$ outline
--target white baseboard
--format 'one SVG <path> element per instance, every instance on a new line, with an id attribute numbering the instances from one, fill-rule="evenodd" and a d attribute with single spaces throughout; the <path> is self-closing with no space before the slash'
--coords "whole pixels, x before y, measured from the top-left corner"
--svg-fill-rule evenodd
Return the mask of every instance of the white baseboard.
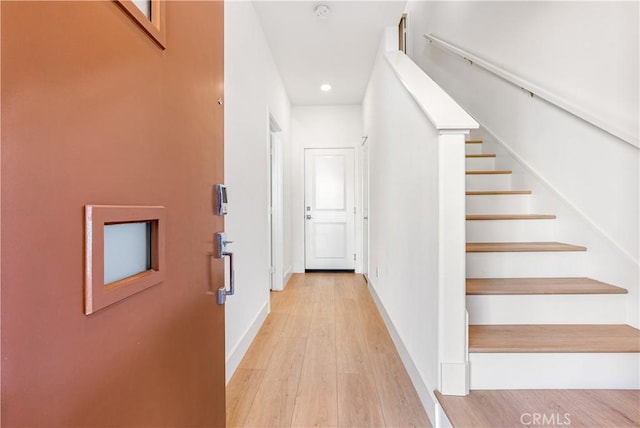
<path id="1" fill-rule="evenodd" d="M 267 300 L 249 327 L 232 351 L 228 352 L 226 360 L 226 384 L 228 384 L 254 339 L 269 313 L 269 302 Z"/>
<path id="2" fill-rule="evenodd" d="M 292 266 L 289 266 L 286 270 L 285 268 L 285 273 L 283 279 L 283 289 L 284 289 L 291 278 L 293 274 L 293 270 Z"/>
<path id="3" fill-rule="evenodd" d="M 438 401 L 434 393 L 434 388 L 426 383 L 419 372 L 388 314 L 377 294 L 370 278 L 367 278 L 369 290 L 390 334 L 403 363 L 416 390 L 419 398 L 432 424 L 438 427 L 450 427 L 451 425 L 441 409 Z"/>
<path id="4" fill-rule="evenodd" d="M 453 428 L 453 425 L 448 418 L 444 410 L 440 404 L 440 402 L 436 403 L 436 411 L 435 422 L 434 427 L 439 428 Z"/>

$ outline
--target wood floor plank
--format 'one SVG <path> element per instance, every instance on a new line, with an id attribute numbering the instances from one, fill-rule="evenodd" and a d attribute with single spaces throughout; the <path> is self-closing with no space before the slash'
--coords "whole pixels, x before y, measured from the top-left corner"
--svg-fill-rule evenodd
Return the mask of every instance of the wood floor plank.
<path id="1" fill-rule="evenodd" d="M 335 289 L 335 299 L 356 299 L 356 294 L 355 287 L 353 281 L 349 280 L 345 280 L 344 277 L 339 276 L 337 279 Z"/>
<path id="2" fill-rule="evenodd" d="M 290 426 L 291 424 L 304 356 L 306 343 L 306 338 L 296 338 L 280 337 L 264 375 L 263 380 L 257 392 L 245 421 L 245 426 L 254 427 L 281 427 Z"/>
<path id="3" fill-rule="evenodd" d="M 556 242 L 479 242 L 475 243 L 466 243 L 466 250 L 468 253 L 479 252 L 554 252 L 577 251 L 586 251 L 586 247 Z"/>
<path id="4" fill-rule="evenodd" d="M 286 378 L 286 379 L 264 380 L 257 392 L 245 421 L 244 427 L 270 427 L 274 428 L 285 427 L 290 427 L 294 410 L 295 400 L 299 379 Z"/>
<path id="5" fill-rule="evenodd" d="M 355 289 L 358 299 L 362 298 L 364 302 L 364 300 L 373 302 L 369 289 L 369 285 L 363 275 L 355 275 L 353 278 L 354 289 Z"/>
<path id="6" fill-rule="evenodd" d="M 287 322 L 289 314 L 281 312 L 273 312 L 268 315 L 259 332 L 255 339 L 249 348 L 239 367 L 245 369 L 266 369 L 268 365 L 273 352 L 283 329 Z"/>
<path id="7" fill-rule="evenodd" d="M 319 426 L 326 427 L 336 427 L 338 423 L 338 407 L 335 350 L 335 340 L 330 344 L 327 338 L 315 337 L 308 340 L 304 363 L 296 396 L 292 426 L 297 427 Z"/>
<path id="8" fill-rule="evenodd" d="M 365 373 L 371 370 L 368 358 L 367 351 L 368 351 L 363 332 L 363 322 L 360 318 L 357 310 L 355 310 L 355 299 L 338 299 L 336 303 L 336 339 L 337 361 L 337 371 L 340 373 Z"/>
<path id="9" fill-rule="evenodd" d="M 241 427 L 243 426 L 255 397 L 264 377 L 265 370 L 256 370 L 239 368 L 234 375 L 227 387 L 226 400 L 226 410 L 227 408 L 226 418 L 228 427 Z"/>
<path id="10" fill-rule="evenodd" d="M 293 417 L 291 427 L 338 427 L 338 414 L 337 391 L 336 377 L 323 375 L 317 373 L 313 373 L 309 375 L 301 377 L 299 387 L 297 392 Z"/>
<path id="11" fill-rule="evenodd" d="M 329 314 L 333 314 L 335 309 L 334 304 L 336 292 L 335 291 L 336 286 L 335 281 L 321 281 L 316 284 L 313 299 L 313 312 L 319 312 Z"/>
<path id="12" fill-rule="evenodd" d="M 467 295 L 523 295 L 546 294 L 625 294 L 629 292 L 625 289 L 588 278 L 467 278 L 466 283 L 466 291 Z"/>
<path id="13" fill-rule="evenodd" d="M 288 313 L 289 309 L 288 308 L 290 299 L 288 294 L 284 293 L 280 291 L 272 291 L 270 294 L 270 313 Z"/>
<path id="14" fill-rule="evenodd" d="M 369 352 L 387 352 L 395 347 L 387 329 L 374 301 L 370 295 L 365 298 L 359 299 L 358 313 L 362 321 L 363 335 Z"/>
<path id="15" fill-rule="evenodd" d="M 331 337 L 335 341 L 336 327 L 336 321 L 334 312 L 330 313 L 319 311 L 315 311 L 312 315 L 308 333 L 308 338 L 315 337 Z"/>
<path id="16" fill-rule="evenodd" d="M 416 392 L 395 350 L 391 353 L 383 352 L 376 352 L 370 353 L 370 360 L 372 364 L 374 376 L 384 418 L 387 426 L 396 427 L 431 427 L 430 421 L 421 405 Z M 393 373 L 395 376 L 388 376 L 387 373 Z"/>
<path id="17" fill-rule="evenodd" d="M 635 390 L 487 390 L 485 391 L 471 391 L 468 396 L 444 396 L 436 391 L 436 396 L 453 426 L 475 428 L 498 427 L 535 426 L 600 427 L 640 427 L 640 391 Z M 547 416 L 547 421 L 554 417 L 554 422 L 532 424 L 534 414 Z"/>
<path id="18" fill-rule="evenodd" d="M 469 352 L 524 353 L 553 352 L 575 353 L 588 352 L 617 353 L 622 352 L 640 352 L 640 331 L 628 325 L 469 325 Z"/>
<path id="19" fill-rule="evenodd" d="M 306 338 L 298 338 L 280 337 L 272 355 L 271 360 L 265 372 L 264 381 L 270 380 L 285 379 L 295 377 L 299 377 L 304 359 L 306 347 Z"/>
<path id="20" fill-rule="evenodd" d="M 302 369 L 302 376 L 313 374 L 328 376 L 334 375 L 337 371 L 336 346 L 335 335 L 330 336 L 319 336 L 309 337 L 307 341 L 304 356 L 304 361 Z"/>
<path id="21" fill-rule="evenodd" d="M 289 299 L 287 311 L 293 315 L 303 315 L 310 316 L 312 312 L 313 308 L 315 289 L 310 283 L 305 281 L 297 287 L 292 289 L 289 293 L 285 293 Z"/>
<path id="22" fill-rule="evenodd" d="M 309 330 L 310 325 L 312 316 L 311 313 L 307 314 L 291 313 L 288 317 L 286 322 L 281 332 L 281 336 L 286 337 L 302 337 L 304 338 L 308 336 Z"/>
<path id="23" fill-rule="evenodd" d="M 382 413 L 380 401 L 378 397 L 374 379 L 372 373 L 338 373 L 338 417 L 339 425 L 345 427 L 374 427 L 385 426 L 385 421 Z"/>
<path id="24" fill-rule="evenodd" d="M 338 424 L 337 415 L 336 352 L 335 336 L 315 336 L 308 338 L 306 346 L 304 360 L 297 392 L 292 423 L 292 426 L 313 426 L 334 427 Z"/>
<path id="25" fill-rule="evenodd" d="M 290 313 L 297 295 L 296 292 L 305 281 L 305 276 L 302 274 L 293 274 L 286 286 L 288 292 L 280 291 L 272 291 L 270 294 L 270 309 L 271 313 L 278 312 Z"/>

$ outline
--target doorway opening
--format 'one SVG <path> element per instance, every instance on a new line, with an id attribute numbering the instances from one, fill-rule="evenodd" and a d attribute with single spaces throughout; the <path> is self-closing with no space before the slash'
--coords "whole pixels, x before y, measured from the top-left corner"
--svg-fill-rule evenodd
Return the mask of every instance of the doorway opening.
<path id="1" fill-rule="evenodd" d="M 399 50 L 406 54 L 407 54 L 407 14 L 403 14 L 399 22 L 398 27 L 398 32 Z"/>

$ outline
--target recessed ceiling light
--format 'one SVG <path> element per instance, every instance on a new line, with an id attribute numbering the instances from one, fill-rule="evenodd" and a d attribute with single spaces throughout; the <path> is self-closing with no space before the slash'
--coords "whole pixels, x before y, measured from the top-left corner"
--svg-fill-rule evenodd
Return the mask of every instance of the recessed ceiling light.
<path id="1" fill-rule="evenodd" d="M 320 86 L 320 90 L 324 92 L 330 91 L 332 87 L 331 86 L 331 85 L 325 83 Z"/>

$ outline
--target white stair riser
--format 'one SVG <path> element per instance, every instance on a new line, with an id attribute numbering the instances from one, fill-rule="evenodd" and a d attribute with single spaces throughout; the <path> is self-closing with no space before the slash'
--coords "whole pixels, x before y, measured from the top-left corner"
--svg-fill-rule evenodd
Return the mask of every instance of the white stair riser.
<path id="1" fill-rule="evenodd" d="M 471 174 L 466 176 L 466 191 L 487 190 L 511 190 L 511 174 Z"/>
<path id="2" fill-rule="evenodd" d="M 585 277 L 585 252 L 525 252 L 521 253 L 511 252 L 504 253 L 466 253 L 466 277 L 479 278 L 520 277 Z"/>
<path id="3" fill-rule="evenodd" d="M 531 214 L 531 195 L 466 195 L 466 214 Z"/>
<path id="4" fill-rule="evenodd" d="M 495 170 L 495 157 L 482 157 L 480 158 L 465 158 L 465 162 L 466 170 Z"/>
<path id="5" fill-rule="evenodd" d="M 465 144 L 465 153 L 468 154 L 478 154 L 482 153 L 482 145 L 484 144 Z"/>
<path id="6" fill-rule="evenodd" d="M 550 242 L 556 240 L 556 235 L 555 220 L 466 220 L 466 238 L 468 242 Z"/>
<path id="7" fill-rule="evenodd" d="M 608 295 L 596 294 L 594 295 L 468 295 L 466 299 L 469 316 L 469 323 L 479 325 L 502 324 L 626 324 L 626 295 Z"/>
<path id="8" fill-rule="evenodd" d="M 470 353 L 470 389 L 636 389 L 640 388 L 640 354 L 635 353 Z"/>

